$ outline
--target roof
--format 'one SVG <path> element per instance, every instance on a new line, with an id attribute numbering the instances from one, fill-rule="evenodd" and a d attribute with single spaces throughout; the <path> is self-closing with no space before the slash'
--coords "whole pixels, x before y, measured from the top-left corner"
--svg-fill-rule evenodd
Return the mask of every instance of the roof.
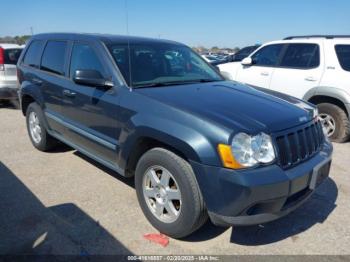
<path id="1" fill-rule="evenodd" d="M 20 48 L 24 48 L 16 44 L 6 43 L 0 43 L 0 47 L 2 47 L 4 49 Z"/>
<path id="2" fill-rule="evenodd" d="M 125 44 L 129 43 L 133 44 L 138 43 L 138 44 L 147 43 L 167 43 L 172 44 L 183 45 L 181 43 L 169 40 L 161 39 L 157 39 L 144 37 L 132 36 L 119 35 L 105 34 L 100 34 L 94 33 L 96 34 L 84 33 L 44 33 L 42 34 L 38 34 L 31 37 L 34 39 L 57 39 L 80 40 L 98 40 L 102 41 L 106 43 L 116 43 Z"/>
<path id="3" fill-rule="evenodd" d="M 350 35 L 307 35 L 303 36 L 290 36 L 283 39 L 284 40 L 298 39 L 303 38 L 308 38 L 306 39 L 315 38 L 323 38 L 327 39 L 342 38 L 350 38 Z"/>

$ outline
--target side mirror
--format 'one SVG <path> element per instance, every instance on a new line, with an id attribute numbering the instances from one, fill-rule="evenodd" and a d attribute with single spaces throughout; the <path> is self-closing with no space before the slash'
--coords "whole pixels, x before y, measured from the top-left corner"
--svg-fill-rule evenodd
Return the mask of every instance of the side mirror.
<path id="1" fill-rule="evenodd" d="M 248 57 L 244 58 L 241 62 L 241 64 L 245 66 L 249 66 L 253 64 L 253 61 L 251 57 Z"/>
<path id="2" fill-rule="evenodd" d="M 74 73 L 73 80 L 75 83 L 88 86 L 100 87 L 104 88 L 109 89 L 114 86 L 112 82 L 105 79 L 104 78 L 100 72 L 95 70 L 76 70 Z"/>

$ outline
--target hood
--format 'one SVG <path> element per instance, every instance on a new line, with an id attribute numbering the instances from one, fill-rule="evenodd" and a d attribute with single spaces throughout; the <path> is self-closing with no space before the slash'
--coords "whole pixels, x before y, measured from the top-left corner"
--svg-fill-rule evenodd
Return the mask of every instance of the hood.
<path id="1" fill-rule="evenodd" d="M 306 103 L 298 99 L 278 93 L 272 95 L 261 91 L 249 86 L 244 85 L 229 81 L 205 83 L 182 85 L 135 89 L 135 91 L 171 106 L 224 126 L 231 129 L 251 133 L 255 133 L 263 131 L 270 133 L 279 131 L 299 125 L 312 120 L 313 116 L 313 107 Z"/>

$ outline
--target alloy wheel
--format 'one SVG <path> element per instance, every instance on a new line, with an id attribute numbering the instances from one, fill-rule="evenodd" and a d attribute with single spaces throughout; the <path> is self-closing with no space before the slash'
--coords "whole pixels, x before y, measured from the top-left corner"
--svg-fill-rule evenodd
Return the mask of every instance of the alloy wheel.
<path id="1" fill-rule="evenodd" d="M 42 132 L 38 116 L 37 115 L 35 112 L 30 112 L 29 119 L 29 128 L 31 136 L 33 140 L 36 144 L 40 143 L 41 139 L 42 139 L 41 134 Z"/>
<path id="2" fill-rule="evenodd" d="M 334 119 L 331 115 L 323 113 L 322 112 L 319 116 L 324 129 L 325 129 L 327 136 L 329 137 L 333 135 L 336 129 L 336 124 Z"/>
<path id="3" fill-rule="evenodd" d="M 181 193 L 177 183 L 174 177 L 168 170 L 163 167 L 159 166 L 152 166 L 146 170 L 143 180 L 143 194 L 146 201 L 148 207 L 154 216 L 159 220 L 165 223 L 171 223 L 177 220 L 180 214 L 181 210 L 182 201 L 181 197 Z"/>

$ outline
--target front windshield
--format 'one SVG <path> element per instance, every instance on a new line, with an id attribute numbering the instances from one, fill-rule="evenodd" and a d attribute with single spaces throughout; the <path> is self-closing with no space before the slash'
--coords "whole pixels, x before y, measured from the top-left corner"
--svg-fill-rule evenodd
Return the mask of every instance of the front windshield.
<path id="1" fill-rule="evenodd" d="M 108 48 L 124 78 L 128 85 L 134 87 L 141 87 L 167 85 L 196 82 L 223 81 L 222 77 L 209 65 L 193 51 L 188 47 L 181 45 L 162 43 L 158 43 L 136 44 L 130 43 L 130 51 L 127 44 L 110 44 Z M 129 65 L 131 63 L 131 72 Z"/>

